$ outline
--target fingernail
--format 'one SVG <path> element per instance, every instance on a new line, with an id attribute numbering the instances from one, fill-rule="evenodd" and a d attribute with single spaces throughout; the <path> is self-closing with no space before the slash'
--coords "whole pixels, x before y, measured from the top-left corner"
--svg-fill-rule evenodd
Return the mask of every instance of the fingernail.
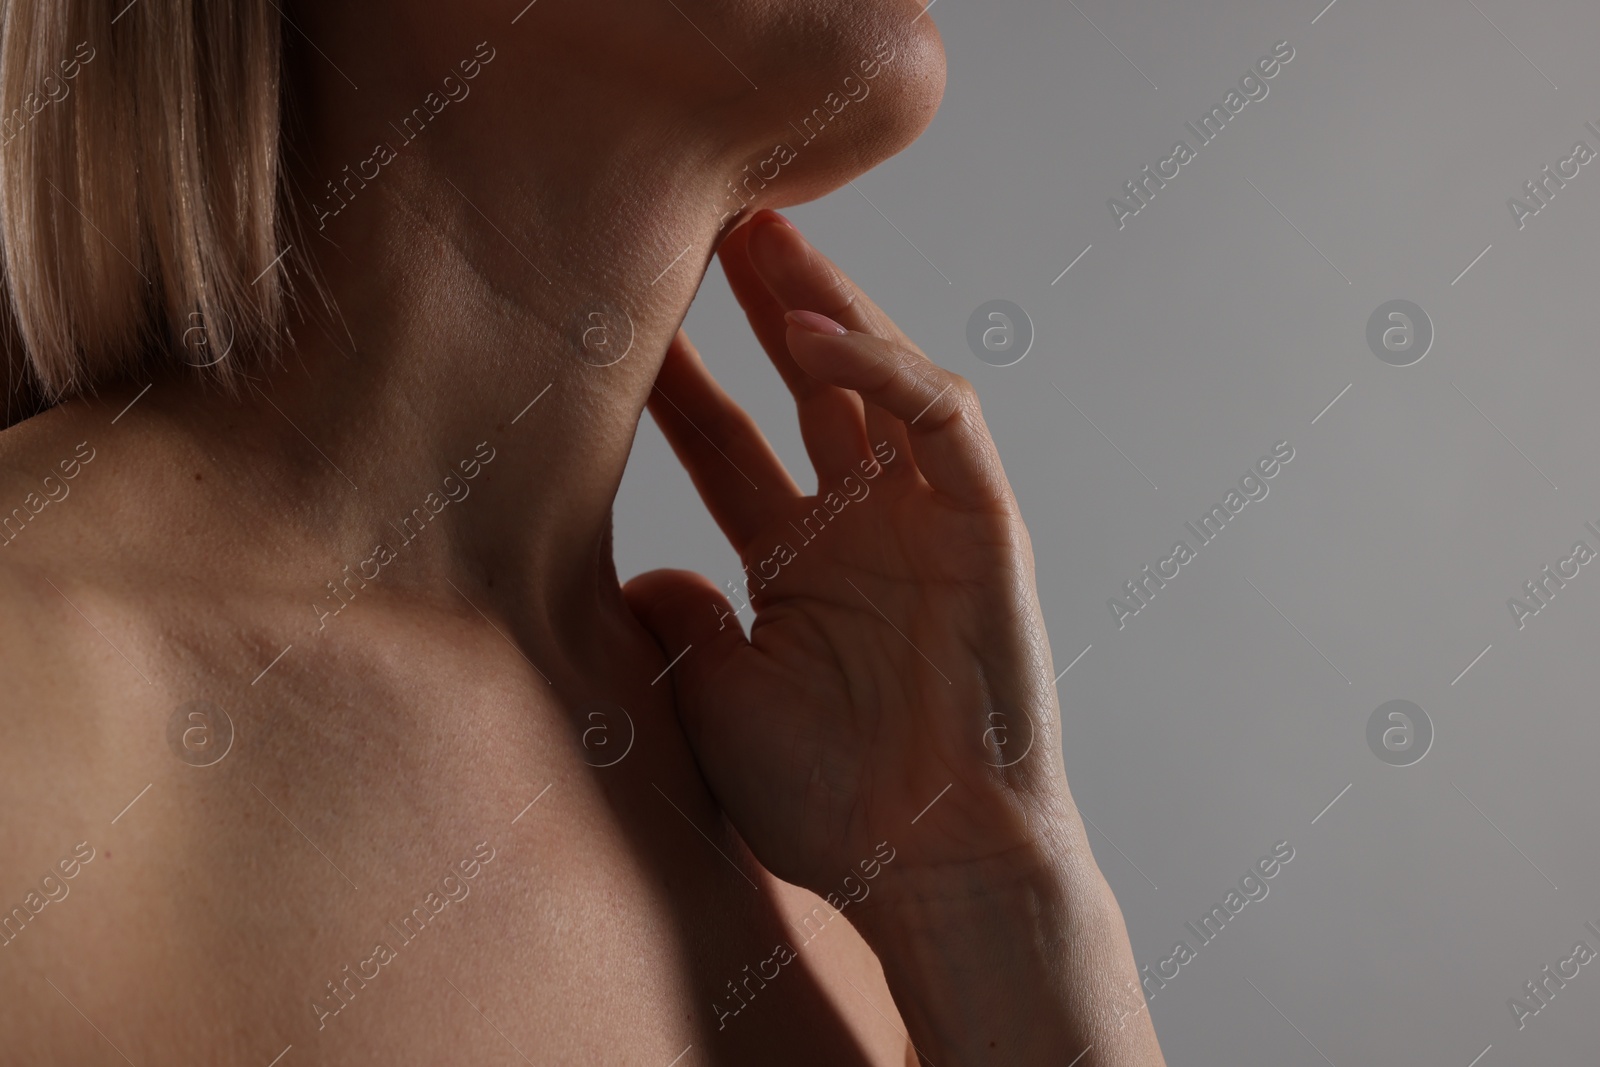
<path id="1" fill-rule="evenodd" d="M 787 217 L 772 209 L 761 209 L 758 213 L 758 221 L 769 221 L 778 223 L 791 230 L 798 232 L 797 228 Z"/>
<path id="2" fill-rule="evenodd" d="M 764 209 L 753 222 L 754 229 L 748 245 L 751 265 L 770 283 L 780 282 L 795 270 L 798 262 L 803 261 L 807 244 L 804 238 L 789 221 L 770 209 Z"/>
<path id="3" fill-rule="evenodd" d="M 786 320 L 795 325 L 812 333 L 828 336 L 846 336 L 849 332 L 846 328 L 827 316 L 815 312 L 800 310 L 786 313 Z"/>

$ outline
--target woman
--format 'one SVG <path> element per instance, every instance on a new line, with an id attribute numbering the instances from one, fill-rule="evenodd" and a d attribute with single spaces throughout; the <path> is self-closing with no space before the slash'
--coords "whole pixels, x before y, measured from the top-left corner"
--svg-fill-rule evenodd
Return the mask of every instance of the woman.
<path id="1" fill-rule="evenodd" d="M 942 94 L 943 56 L 933 24 L 911 0 L 682 0 L 339 2 L 12 0 L 0 56 L 0 211 L 13 322 L 11 427 L 0 435 L 4 678 L 0 1028 L 4 1063 L 361 1063 L 1160 1064 L 1117 906 L 1096 868 L 1062 776 L 1050 666 L 1025 531 L 969 386 L 932 363 L 772 208 L 821 196 L 918 135 Z M 619 586 L 610 557 L 609 509 L 646 402 L 750 571 L 755 620 L 747 638 L 723 593 L 695 575 L 656 571 Z M 806 497 L 677 330 L 714 252 L 796 403 L 819 489 Z"/>

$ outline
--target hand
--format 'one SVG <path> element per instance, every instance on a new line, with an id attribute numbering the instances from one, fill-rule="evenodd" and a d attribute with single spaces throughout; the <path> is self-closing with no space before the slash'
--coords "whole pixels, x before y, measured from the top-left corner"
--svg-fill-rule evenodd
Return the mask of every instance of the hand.
<path id="1" fill-rule="evenodd" d="M 860 291 L 780 217 L 765 211 L 729 236 L 719 254 L 760 342 L 794 395 L 819 491 L 802 495 L 749 417 L 718 388 L 681 332 L 669 349 L 649 408 L 749 572 L 754 617 L 747 640 L 726 597 L 701 576 L 675 571 L 654 571 L 627 583 L 627 601 L 670 658 L 680 719 L 700 767 L 724 811 L 763 866 L 843 907 L 877 954 L 919 1057 L 951 1067 L 1076 1063 L 1081 1067 L 1160 1067 L 1162 1062 L 1119 911 L 1093 860 L 1066 787 L 1055 730 L 1056 700 L 1027 534 L 970 384 L 931 363 Z"/>
<path id="2" fill-rule="evenodd" d="M 672 670 L 679 714 L 702 771 L 727 815 L 761 862 L 779 877 L 826 895 L 873 860 L 882 842 L 893 850 L 892 872 L 873 891 L 967 871 L 966 883 L 1033 866 L 1052 830 L 1078 831 L 1061 768 L 1049 648 L 1036 595 L 1030 541 L 970 383 L 930 362 L 880 310 L 779 215 L 765 211 L 728 237 L 719 255 L 759 340 L 796 399 L 803 436 L 818 479 L 817 494 L 802 494 L 749 417 L 721 391 L 681 332 L 668 352 L 649 408 L 748 571 L 754 617 L 747 640 L 728 598 L 702 576 L 662 570 L 634 578 L 625 590 L 632 609 L 670 657 L 690 648 Z"/>

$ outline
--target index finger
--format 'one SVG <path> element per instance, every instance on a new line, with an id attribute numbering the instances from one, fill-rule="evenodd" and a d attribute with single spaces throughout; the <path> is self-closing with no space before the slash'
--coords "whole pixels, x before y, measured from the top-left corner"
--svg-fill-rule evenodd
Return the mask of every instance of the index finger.
<path id="1" fill-rule="evenodd" d="M 909 448 L 917 470 L 931 487 L 964 508 L 1012 507 L 1015 501 L 971 383 L 934 363 L 843 272 L 775 212 L 757 218 L 748 242 L 751 261 L 788 312 L 787 348 L 801 368 L 818 380 L 858 392 L 865 401 L 871 437 Z"/>
<path id="2" fill-rule="evenodd" d="M 746 243 L 749 261 L 785 312 L 808 311 L 820 313 L 854 331 L 909 348 L 914 346 L 895 324 L 835 263 L 814 248 L 787 219 L 773 211 L 763 210 L 748 225 L 751 231 Z M 883 440 L 899 450 L 909 444 L 902 421 L 886 416 L 881 408 L 868 404 L 864 412 L 867 432 L 871 440 Z"/>
<path id="3" fill-rule="evenodd" d="M 848 330 L 835 321 L 811 311 L 790 312 L 789 347 L 799 364 L 819 379 L 855 391 L 903 425 L 918 470 L 932 488 L 965 508 L 1013 507 L 1014 499 L 991 436 L 981 414 L 976 392 L 967 380 L 936 365 L 908 341 L 887 340 L 865 332 Z"/>
<path id="4" fill-rule="evenodd" d="M 908 341 L 893 321 L 850 279 L 833 262 L 814 248 L 782 215 L 764 209 L 748 225 L 752 230 L 747 245 L 751 262 L 786 311 L 810 310 L 828 316 L 850 329 L 889 340 Z"/>

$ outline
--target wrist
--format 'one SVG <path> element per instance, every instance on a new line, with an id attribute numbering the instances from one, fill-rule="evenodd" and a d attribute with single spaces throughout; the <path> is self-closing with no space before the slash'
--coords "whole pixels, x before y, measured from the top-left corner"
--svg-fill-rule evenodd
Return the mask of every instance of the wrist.
<path id="1" fill-rule="evenodd" d="M 942 1065 L 1008 1064 L 1014 1067 L 1066 1063 L 1093 1046 L 1080 1067 L 1160 1064 L 1160 1055 L 1144 1004 L 1119 908 L 1080 836 L 1072 843 L 1064 830 L 974 863 L 899 870 L 895 881 L 876 890 L 850 918 L 878 956 L 899 1010 L 920 1053 Z"/>
<path id="2" fill-rule="evenodd" d="M 1028 902 L 1028 912 L 1056 913 L 1093 892 L 1092 883 L 1100 882 L 1097 869 L 1083 871 L 1066 845 L 1049 839 L 1037 839 L 973 861 L 917 866 L 902 863 L 886 867 L 873 893 L 859 904 L 851 920 L 874 948 L 895 949 L 900 942 L 915 941 L 979 919 L 1017 914 L 1015 907 Z"/>
<path id="3" fill-rule="evenodd" d="M 943 821 L 912 829 L 924 831 L 901 844 L 896 862 L 886 866 L 869 897 L 862 901 L 852 919 L 868 940 L 915 936 L 1024 899 L 1082 899 L 1103 882 L 1070 802 L 1020 804 L 1012 797 L 1008 803 L 991 804 L 979 810 L 967 805 L 942 813 Z"/>

